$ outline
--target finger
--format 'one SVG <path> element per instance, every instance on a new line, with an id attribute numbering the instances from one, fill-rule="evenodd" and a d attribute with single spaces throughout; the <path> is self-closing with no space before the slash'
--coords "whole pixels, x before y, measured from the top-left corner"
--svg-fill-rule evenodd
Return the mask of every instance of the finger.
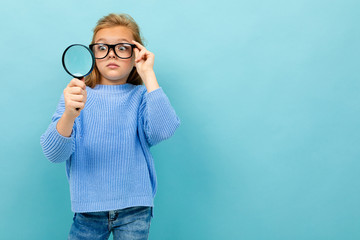
<path id="1" fill-rule="evenodd" d="M 146 51 L 143 56 L 142 58 L 147 61 L 153 58 L 153 54 L 151 52 L 147 51 Z"/>
<path id="2" fill-rule="evenodd" d="M 139 53 L 137 58 L 136 61 L 137 62 L 141 61 L 143 58 L 145 60 L 146 59 L 145 54 L 146 56 L 146 50 L 142 49 L 144 50 L 139 51 L 141 52 Z"/>
<path id="3" fill-rule="evenodd" d="M 71 95 L 71 97 L 70 97 L 72 101 L 81 102 L 85 102 L 85 96 L 83 95 Z"/>
<path id="4" fill-rule="evenodd" d="M 140 49 L 134 48 L 135 58 L 136 60 L 138 56 L 140 51 L 138 50 Z"/>
<path id="5" fill-rule="evenodd" d="M 69 92 L 71 94 L 80 95 L 84 95 L 84 90 L 82 88 L 75 86 L 74 87 L 70 87 Z"/>
<path id="6" fill-rule="evenodd" d="M 70 87 L 75 86 L 77 86 L 84 89 L 86 88 L 85 82 L 81 80 L 74 78 L 70 81 L 69 85 Z"/>
<path id="7" fill-rule="evenodd" d="M 136 47 L 140 49 L 141 50 L 146 49 L 144 46 L 134 40 L 132 41 L 136 46 Z"/>
<path id="8" fill-rule="evenodd" d="M 75 101 L 70 104 L 73 108 L 78 108 L 83 109 L 85 105 L 85 103 L 83 102 L 77 102 Z"/>
<path id="9" fill-rule="evenodd" d="M 86 87 L 85 82 L 84 80 L 80 80 L 76 78 L 73 78 L 71 81 L 74 86 L 81 87 L 83 89 L 87 88 Z"/>
<path id="10" fill-rule="evenodd" d="M 146 56 L 146 59 L 152 61 L 154 60 L 154 54 L 150 52 L 148 52 Z"/>

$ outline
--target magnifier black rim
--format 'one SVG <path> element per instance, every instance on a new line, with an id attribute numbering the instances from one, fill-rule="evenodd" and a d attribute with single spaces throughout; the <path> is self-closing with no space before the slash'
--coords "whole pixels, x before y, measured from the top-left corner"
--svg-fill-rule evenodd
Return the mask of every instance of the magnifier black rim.
<path id="1" fill-rule="evenodd" d="M 64 68 L 67 73 L 75 78 L 81 78 L 86 76 L 90 74 L 93 70 L 95 62 L 95 58 L 91 50 L 86 46 L 82 44 L 73 44 L 69 46 L 65 49 L 65 50 L 62 56 L 62 64 Z M 89 72 L 86 74 L 82 76 L 76 76 L 69 72 L 67 68 L 66 69 L 65 60 L 65 55 L 69 48 L 73 47 L 74 46 L 81 46 L 88 50 L 89 51 L 92 58 L 92 66 Z"/>

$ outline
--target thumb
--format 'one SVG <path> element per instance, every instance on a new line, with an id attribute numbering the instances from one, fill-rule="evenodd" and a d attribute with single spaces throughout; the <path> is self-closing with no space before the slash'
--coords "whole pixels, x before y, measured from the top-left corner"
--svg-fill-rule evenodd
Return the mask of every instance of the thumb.
<path id="1" fill-rule="evenodd" d="M 139 49 L 135 48 L 134 47 L 135 59 L 136 59 L 139 53 Z"/>
<path id="2" fill-rule="evenodd" d="M 83 77 L 77 79 L 79 79 L 79 80 L 85 83 L 85 78 Z M 86 90 L 86 83 L 84 88 L 83 86 L 83 89 Z"/>

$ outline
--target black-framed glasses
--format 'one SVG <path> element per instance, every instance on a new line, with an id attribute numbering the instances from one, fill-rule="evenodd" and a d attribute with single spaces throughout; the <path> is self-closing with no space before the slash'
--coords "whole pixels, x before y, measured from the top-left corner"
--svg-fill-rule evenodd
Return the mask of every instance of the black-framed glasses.
<path id="1" fill-rule="evenodd" d="M 125 43 L 120 43 L 113 45 L 102 43 L 93 43 L 95 44 L 90 44 L 89 47 L 94 54 L 95 59 L 102 59 L 106 57 L 112 48 L 116 56 L 122 59 L 127 59 L 131 57 L 132 57 L 133 51 L 133 50 L 136 46 L 135 44 Z"/>

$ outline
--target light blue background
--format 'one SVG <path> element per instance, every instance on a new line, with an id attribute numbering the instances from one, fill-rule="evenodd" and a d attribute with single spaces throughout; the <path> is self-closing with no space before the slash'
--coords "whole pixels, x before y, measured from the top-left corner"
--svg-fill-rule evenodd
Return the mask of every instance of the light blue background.
<path id="1" fill-rule="evenodd" d="M 158 79 L 182 121 L 182 125 L 171 139 L 152 148 L 159 182 L 155 203 L 155 216 L 151 225 L 150 239 L 188 239 L 303 240 L 360 239 L 360 162 L 360 94 L 359 53 L 360 35 L 359 22 L 360 2 L 356 0 L 316 1 L 305 0 L 251 1 L 100 1 L 21 1 L 2 1 L 0 13 L 0 54 L 1 90 L 0 98 L 1 122 L 0 227 L 1 239 L 66 239 L 72 222 L 69 191 L 64 164 L 53 164 L 47 161 L 41 150 L 39 138 L 49 124 L 63 90 L 71 79 L 62 68 L 61 57 L 63 50 L 72 43 L 89 44 L 97 19 L 109 13 L 129 13 L 138 23 L 147 41 L 147 48 L 155 54 L 155 69 Z"/>

